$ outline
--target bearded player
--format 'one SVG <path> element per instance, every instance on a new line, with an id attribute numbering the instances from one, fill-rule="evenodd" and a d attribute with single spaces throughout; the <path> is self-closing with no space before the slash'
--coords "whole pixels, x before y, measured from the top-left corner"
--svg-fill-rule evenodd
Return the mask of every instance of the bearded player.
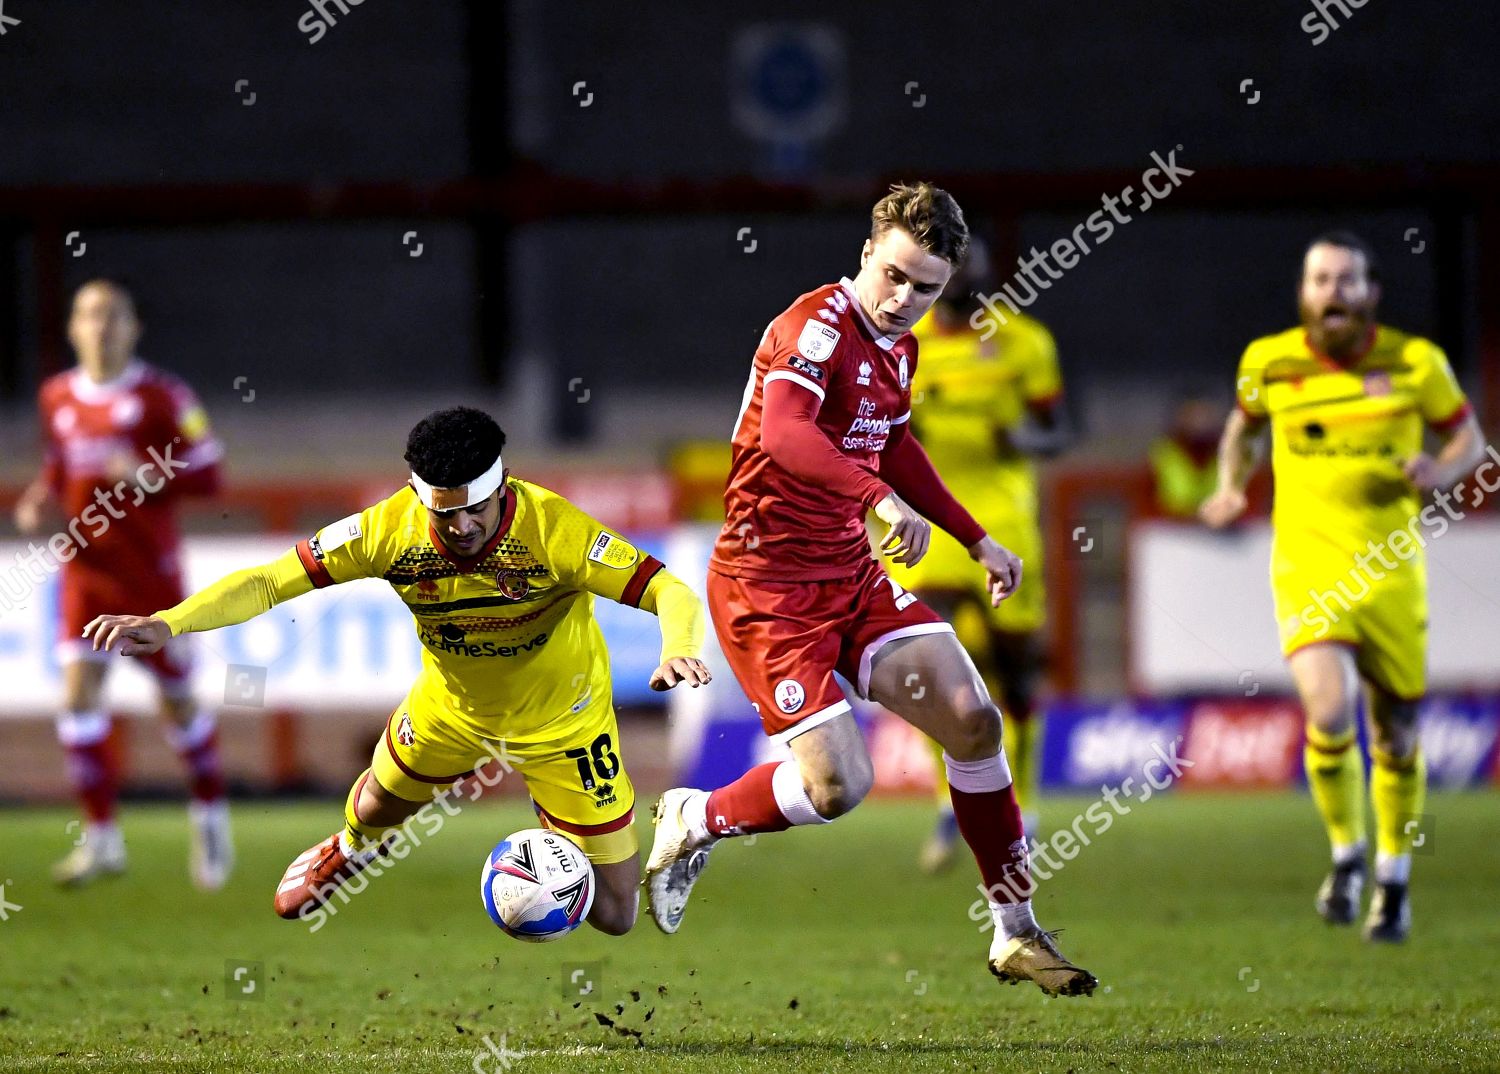
<path id="1" fill-rule="evenodd" d="M 96 648 L 135 656 L 155 652 L 172 637 L 237 624 L 305 592 L 361 578 L 383 578 L 413 614 L 422 648 L 422 669 L 408 695 L 388 720 L 370 767 L 355 780 L 346 804 L 344 828 L 294 859 L 278 886 L 273 905 L 282 918 L 309 918 L 345 883 L 390 849 L 389 831 L 492 756 L 516 764 L 543 825 L 566 834 L 588 854 L 599 885 L 588 921 L 603 933 L 623 935 L 636 921 L 640 870 L 633 820 L 634 789 L 623 767 L 605 646 L 592 610 L 595 595 L 659 614 L 663 637 L 662 661 L 649 680 L 660 691 L 686 681 L 695 687 L 711 678 L 698 656 L 704 632 L 702 607 L 690 589 L 646 554 L 554 493 L 510 476 L 501 456 L 506 436 L 489 414 L 459 406 L 431 414 L 411 430 L 405 455 L 411 481 L 386 500 L 323 529 L 268 565 L 232 574 L 155 617 L 103 616 L 87 626 Z"/>
<path id="2" fill-rule="evenodd" d="M 1042 717 L 1035 705 L 1036 684 L 1044 660 L 1040 633 L 1046 618 L 1037 482 L 1033 458 L 1057 454 L 1068 440 L 1060 409 L 1062 384 L 1055 343 L 1046 326 L 1020 313 L 991 318 L 981 331 L 970 320 L 984 314 L 974 295 L 989 283 L 988 256 L 980 240 L 971 239 L 966 256 L 931 309 L 912 329 L 923 360 L 923 384 L 914 397 L 910 427 L 954 495 L 976 513 L 986 531 L 1026 564 L 1027 584 L 997 606 L 992 604 L 983 577 L 958 541 L 941 531 L 933 533 L 927 556 L 911 567 L 893 566 L 889 574 L 949 622 L 1004 711 L 1003 741 L 1028 837 L 1036 838 L 1039 819 L 1039 775 Z M 938 771 L 938 818 L 918 860 L 925 872 L 939 872 L 954 861 L 958 847 L 957 824 L 944 778 L 943 746 L 931 742 Z"/>
<path id="3" fill-rule="evenodd" d="M 63 678 L 63 702 L 56 728 L 86 820 L 82 841 L 52 869 L 57 883 L 73 887 L 126 869 L 125 843 L 117 821 L 118 761 L 108 741 L 111 720 L 102 705 L 107 666 L 78 638 L 86 622 L 110 608 L 170 605 L 183 597 L 175 503 L 183 497 L 212 494 L 219 487 L 222 446 L 209 430 L 207 416 L 191 389 L 178 378 L 141 360 L 134 351 L 143 331 L 133 294 L 119 281 L 101 278 L 84 283 L 74 294 L 67 331 L 78 365 L 45 381 L 38 396 L 46 451 L 43 472 L 20 497 L 15 514 L 18 530 L 27 535 L 53 534 L 47 545 L 61 564 L 58 658 Z M 218 752 L 215 713 L 199 707 L 190 690 L 192 660 L 184 642 L 174 642 L 143 663 L 156 680 L 163 730 L 189 773 L 191 842 L 190 876 L 197 887 L 214 891 L 227 882 L 233 859 L 225 784 Z"/>
<path id="4" fill-rule="evenodd" d="M 1316 909 L 1329 924 L 1351 924 L 1358 917 L 1367 870 L 1363 764 L 1354 729 L 1362 679 L 1371 744 L 1371 794 L 1376 828 L 1375 887 L 1362 935 L 1369 941 L 1400 942 L 1409 933 L 1411 849 L 1425 794 L 1425 766 L 1418 738 L 1417 710 L 1426 688 L 1427 599 L 1424 542 L 1417 525 L 1425 494 L 1451 486 L 1478 463 L 1485 439 L 1441 349 L 1431 342 L 1376 323 L 1380 289 L 1374 256 L 1359 237 L 1339 231 L 1318 237 L 1306 250 L 1299 294 L 1300 327 L 1254 341 L 1240 360 L 1236 410 L 1226 422 L 1220 449 L 1218 487 L 1200 511 L 1208 525 L 1223 528 L 1246 509 L 1245 487 L 1259 457 L 1258 435 L 1270 426 L 1275 494 L 1271 575 L 1282 648 L 1306 714 L 1305 768 L 1310 789 L 1331 841 L 1333 864 L 1316 897 Z M 1424 427 L 1432 429 L 1441 445 L 1435 457 L 1424 450 Z"/>
<path id="5" fill-rule="evenodd" d="M 651 915 L 663 932 L 678 930 L 691 888 L 718 839 L 828 822 L 856 807 L 872 786 L 872 761 L 834 672 L 942 744 L 958 829 L 978 860 L 997 932 L 988 957 L 991 971 L 1003 981 L 1032 980 L 1050 994 L 1092 993 L 1096 978 L 1068 962 L 1032 917 L 1028 848 L 1001 740 L 1001 714 L 950 625 L 889 577 L 870 553 L 864 518 L 870 508 L 890 528 L 882 550 L 896 562 L 916 564 L 929 548 L 929 517 L 966 547 L 996 604 L 1016 591 L 1022 566 L 953 499 L 908 427 L 918 348 L 910 330 L 932 304 L 963 257 L 969 234 L 960 209 L 948 193 L 922 182 L 896 186 L 875 205 L 858 276 L 805 294 L 770 324 L 757 350 L 734 436 L 726 521 L 711 558 L 706 592 L 722 649 L 772 739 L 789 747 L 793 759 L 760 766 L 718 790 L 671 789 L 656 803 L 656 838 L 646 871 Z"/>

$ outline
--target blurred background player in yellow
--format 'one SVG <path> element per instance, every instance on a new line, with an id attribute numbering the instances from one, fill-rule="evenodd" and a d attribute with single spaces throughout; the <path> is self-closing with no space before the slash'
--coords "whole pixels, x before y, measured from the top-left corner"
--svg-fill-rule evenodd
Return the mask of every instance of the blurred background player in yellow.
<path id="1" fill-rule="evenodd" d="M 1425 766 L 1418 739 L 1418 706 L 1426 690 L 1427 607 L 1425 553 L 1431 492 L 1453 486 L 1484 457 L 1484 436 L 1442 350 L 1430 341 L 1378 324 L 1379 276 L 1370 247 L 1354 234 L 1333 231 L 1314 240 L 1305 252 L 1299 299 L 1301 326 L 1253 341 L 1241 359 L 1236 385 L 1238 406 L 1226 423 L 1221 443 L 1218 488 L 1202 507 L 1203 520 L 1215 528 L 1229 525 L 1246 510 L 1245 486 L 1259 458 L 1259 434 L 1270 424 L 1275 487 L 1271 579 L 1282 648 L 1306 713 L 1306 779 L 1331 841 L 1333 867 L 1317 893 L 1316 910 L 1331 924 L 1352 924 L 1359 912 L 1366 871 L 1364 769 L 1355 730 L 1360 678 L 1365 681 L 1372 764 L 1370 780 L 1376 831 L 1375 890 L 1363 930 L 1369 941 L 1400 942 L 1410 931 L 1410 856 L 1425 797 Z M 1424 430 L 1431 428 L 1441 446 L 1435 457 L 1424 449 Z"/>
<path id="2" fill-rule="evenodd" d="M 995 331 L 986 340 L 969 322 L 980 306 L 974 295 L 991 287 L 989 256 L 982 242 L 971 238 L 967 257 L 930 311 L 914 328 L 924 382 L 913 398 L 912 427 L 948 486 L 991 535 L 1025 562 L 1025 581 L 1011 598 L 994 607 L 967 551 L 952 536 L 935 529 L 927 555 L 914 567 L 891 565 L 891 578 L 916 593 L 953 627 L 1005 714 L 1002 731 L 1026 832 L 1034 837 L 1038 825 L 1041 718 L 1034 708 L 1036 684 L 1044 659 L 1041 634 L 1047 615 L 1034 457 L 1058 453 L 1069 439 L 1059 411 L 1062 386 L 1054 339 L 1045 326 L 1024 314 L 991 319 Z M 954 862 L 959 838 L 944 774 L 941 745 L 930 742 L 937 778 L 937 821 L 919 857 L 923 870 L 936 873 Z"/>
<path id="3" fill-rule="evenodd" d="M 1204 392 L 1190 392 L 1182 396 L 1173 410 L 1166 432 L 1152 443 L 1149 454 L 1154 506 L 1160 515 L 1167 518 L 1197 520 L 1199 507 L 1217 488 L 1217 452 L 1219 437 L 1226 416 L 1224 405 Z"/>
<path id="4" fill-rule="evenodd" d="M 406 443 L 410 482 L 382 502 L 324 528 L 270 564 L 234 573 L 155 616 L 102 615 L 84 629 L 95 650 L 147 657 L 177 635 L 231 626 L 314 589 L 364 578 L 383 578 L 409 608 L 422 646 L 422 669 L 376 746 L 371 766 L 355 780 L 347 802 L 344 828 L 293 859 L 276 891 L 275 909 L 283 918 L 305 918 L 391 846 L 391 830 L 492 757 L 515 763 L 543 826 L 566 833 L 592 861 L 598 888 L 587 921 L 605 934 L 623 935 L 636 921 L 640 872 L 633 818 L 634 789 L 623 765 L 606 648 L 592 608 L 595 595 L 658 614 L 663 637 L 662 662 L 649 678 L 654 690 L 710 681 L 699 655 L 704 635 L 703 609 L 695 594 L 657 561 L 550 490 L 511 477 L 501 457 L 506 435 L 489 415 L 465 406 L 432 413 L 413 428 Z"/>

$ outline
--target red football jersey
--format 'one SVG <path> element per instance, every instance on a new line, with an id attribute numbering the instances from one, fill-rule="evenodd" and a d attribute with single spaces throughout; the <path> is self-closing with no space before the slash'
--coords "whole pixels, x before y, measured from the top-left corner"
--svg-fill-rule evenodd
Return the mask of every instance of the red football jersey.
<path id="1" fill-rule="evenodd" d="M 57 497 L 76 556 L 53 550 L 64 563 L 65 586 L 77 572 L 97 573 L 138 585 L 177 577 L 179 538 L 171 504 L 176 497 L 216 491 L 223 446 L 210 432 L 203 408 L 190 388 L 176 377 L 136 359 L 113 381 L 99 385 L 78 368 L 52 376 L 40 387 L 39 404 L 45 444 L 44 476 Z"/>
<path id="2" fill-rule="evenodd" d="M 917 343 L 909 332 L 894 341 L 878 333 L 863 312 L 848 278 L 805 294 L 771 322 L 758 345 L 733 438 L 731 470 L 725 496 L 726 520 L 710 560 L 710 569 L 726 575 L 773 580 L 817 581 L 852 577 L 871 554 L 865 523 L 867 505 L 850 496 L 806 482 L 777 464 L 761 446 L 765 383 L 780 379 L 791 380 L 820 399 L 816 425 L 843 455 L 872 474 L 879 474 L 881 454 L 893 427 L 910 419 L 912 380 L 917 364 Z"/>

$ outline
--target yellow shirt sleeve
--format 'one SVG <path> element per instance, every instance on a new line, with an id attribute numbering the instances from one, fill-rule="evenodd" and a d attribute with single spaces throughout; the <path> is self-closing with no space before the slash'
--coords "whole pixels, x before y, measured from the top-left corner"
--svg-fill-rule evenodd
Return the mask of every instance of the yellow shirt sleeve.
<path id="1" fill-rule="evenodd" d="M 700 657 L 706 633 L 705 615 L 702 604 L 690 588 L 665 569 L 660 569 L 654 576 L 646 588 L 639 607 L 658 615 L 662 637 L 661 662 L 674 657 Z"/>
<path id="2" fill-rule="evenodd" d="M 1021 390 L 1024 400 L 1029 403 L 1040 402 L 1058 397 L 1062 391 L 1062 382 L 1055 341 L 1050 331 L 1040 323 L 1034 323 L 1028 339 L 1027 358 L 1022 369 Z"/>
<path id="3" fill-rule="evenodd" d="M 1441 425 L 1457 416 L 1468 405 L 1468 401 L 1453 372 L 1444 351 L 1435 345 L 1429 345 L 1426 371 L 1419 389 L 1420 408 L 1425 422 L 1434 425 Z"/>
<path id="4" fill-rule="evenodd" d="M 211 630 L 244 622 L 268 610 L 275 605 L 312 590 L 315 586 L 304 568 L 297 550 L 293 549 L 269 564 L 232 573 L 191 596 L 172 608 L 156 612 L 155 616 L 167 624 L 174 635 Z"/>
<path id="5" fill-rule="evenodd" d="M 312 537 L 298 543 L 296 551 L 314 587 L 320 588 L 361 578 L 382 577 L 390 559 L 390 542 L 382 540 L 394 524 L 390 520 L 401 516 L 398 495 L 322 528 Z"/>
<path id="6" fill-rule="evenodd" d="M 562 581 L 577 588 L 631 607 L 638 607 L 653 576 L 664 568 L 660 561 L 638 549 L 615 530 L 602 524 L 560 496 L 546 492 L 542 505 L 546 529 L 543 540 L 553 569 Z"/>
<path id="7" fill-rule="evenodd" d="M 1239 364 L 1236 380 L 1236 400 L 1240 409 L 1253 419 L 1265 419 L 1268 415 L 1265 379 L 1265 358 L 1260 349 L 1253 342 L 1243 354 Z"/>

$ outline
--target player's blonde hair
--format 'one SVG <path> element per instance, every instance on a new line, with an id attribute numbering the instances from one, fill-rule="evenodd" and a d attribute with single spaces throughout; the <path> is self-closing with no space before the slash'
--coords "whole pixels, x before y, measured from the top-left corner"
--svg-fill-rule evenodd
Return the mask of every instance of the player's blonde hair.
<path id="1" fill-rule="evenodd" d="M 944 190 L 924 181 L 911 184 L 900 183 L 891 185 L 890 192 L 876 203 L 871 212 L 871 240 L 876 241 L 893 227 L 906 231 L 922 249 L 956 266 L 963 261 L 969 242 L 969 230 L 962 211 L 955 199 Z"/>

